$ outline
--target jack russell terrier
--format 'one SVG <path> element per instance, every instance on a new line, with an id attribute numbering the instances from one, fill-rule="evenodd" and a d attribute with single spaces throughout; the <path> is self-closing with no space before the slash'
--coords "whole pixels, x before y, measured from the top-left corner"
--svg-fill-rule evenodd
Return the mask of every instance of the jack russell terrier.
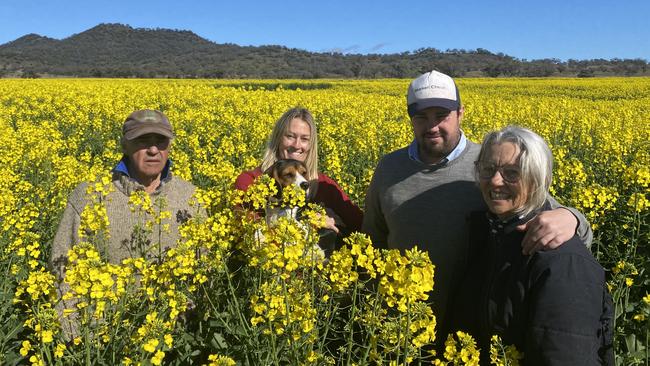
<path id="1" fill-rule="evenodd" d="M 303 162 L 292 159 L 280 159 L 273 164 L 265 173 L 274 179 L 278 187 L 278 194 L 271 198 L 271 204 L 267 206 L 265 212 L 267 225 L 272 226 L 281 217 L 288 217 L 300 223 L 302 209 L 298 207 L 277 207 L 277 203 L 281 200 L 282 194 L 282 190 L 286 187 L 294 185 L 305 191 L 306 203 L 311 202 L 315 196 L 318 188 L 318 180 L 307 180 L 307 170 L 306 166 Z M 333 251 L 336 245 L 337 233 L 329 228 L 321 228 L 318 230 L 319 236 L 319 246 L 325 256 L 329 257 Z M 328 216 L 339 217 L 331 211 L 326 209 Z"/>
<path id="2" fill-rule="evenodd" d="M 300 217 L 300 207 L 276 207 L 281 200 L 283 191 L 286 187 L 295 186 L 299 188 L 305 192 L 306 202 L 310 197 L 311 192 L 316 189 L 315 184 L 312 190 L 312 184 L 307 179 L 307 169 L 304 163 L 300 161 L 291 159 L 281 159 L 272 165 L 265 173 L 273 178 L 276 183 L 278 192 L 271 200 L 265 211 L 267 225 L 271 226 L 274 223 L 281 217 L 288 217 L 298 221 Z"/>

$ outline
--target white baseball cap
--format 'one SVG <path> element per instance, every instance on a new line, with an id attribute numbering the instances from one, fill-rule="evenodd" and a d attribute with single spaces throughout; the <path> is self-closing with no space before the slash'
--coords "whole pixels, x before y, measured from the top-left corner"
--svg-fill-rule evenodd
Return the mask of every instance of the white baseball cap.
<path id="1" fill-rule="evenodd" d="M 411 117 L 417 113 L 427 108 L 434 107 L 440 107 L 451 110 L 458 110 L 461 104 L 458 90 L 453 79 L 449 76 L 434 70 L 421 75 L 410 83 L 407 96 L 408 112 Z"/>

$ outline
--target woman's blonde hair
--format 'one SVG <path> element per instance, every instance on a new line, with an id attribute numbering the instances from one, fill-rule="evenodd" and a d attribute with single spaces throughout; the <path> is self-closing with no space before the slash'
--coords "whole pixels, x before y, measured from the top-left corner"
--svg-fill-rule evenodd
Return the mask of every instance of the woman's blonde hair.
<path id="1" fill-rule="evenodd" d="M 281 141 L 283 137 L 288 131 L 292 120 L 297 118 L 307 123 L 310 128 L 310 139 L 309 150 L 306 158 L 304 162 L 307 168 L 309 179 L 318 179 L 318 145 L 317 130 L 312 115 L 306 108 L 296 107 L 287 111 L 277 120 L 269 138 L 266 149 L 264 153 L 261 165 L 262 172 L 269 168 L 279 159 L 278 155 Z"/>

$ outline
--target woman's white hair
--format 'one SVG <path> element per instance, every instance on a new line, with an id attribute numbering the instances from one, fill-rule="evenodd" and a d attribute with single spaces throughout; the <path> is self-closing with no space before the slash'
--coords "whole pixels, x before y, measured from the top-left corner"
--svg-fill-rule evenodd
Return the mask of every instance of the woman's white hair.
<path id="1" fill-rule="evenodd" d="M 304 108 L 296 107 L 288 110 L 277 120 L 269 138 L 266 149 L 264 153 L 261 165 L 261 170 L 265 171 L 273 165 L 279 158 L 280 143 L 283 137 L 289 130 L 291 121 L 297 118 L 307 123 L 310 128 L 310 147 L 304 162 L 307 168 L 309 177 L 307 179 L 318 179 L 318 142 L 316 125 L 310 112 Z"/>
<path id="2" fill-rule="evenodd" d="M 517 160 L 521 173 L 521 178 L 522 190 L 527 193 L 527 197 L 526 201 L 521 208 L 517 209 L 516 213 L 520 215 L 526 215 L 542 206 L 546 200 L 552 180 L 553 158 L 551 151 L 544 139 L 530 130 L 519 126 L 508 126 L 500 130 L 489 133 L 484 137 L 478 159 L 479 162 L 484 160 L 492 146 L 507 142 L 512 143 L 518 147 L 520 152 Z M 478 181 L 478 172 L 475 172 L 477 183 Z"/>

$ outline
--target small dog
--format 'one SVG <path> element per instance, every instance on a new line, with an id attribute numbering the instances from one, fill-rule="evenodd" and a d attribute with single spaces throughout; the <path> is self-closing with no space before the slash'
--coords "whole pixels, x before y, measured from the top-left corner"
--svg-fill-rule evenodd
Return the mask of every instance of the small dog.
<path id="1" fill-rule="evenodd" d="M 282 190 L 288 186 L 295 185 L 304 190 L 307 203 L 311 202 L 315 196 L 318 188 L 318 180 L 307 180 L 307 170 L 306 166 L 303 162 L 292 159 L 280 159 L 265 172 L 265 173 L 273 178 L 277 184 L 278 188 L 278 194 L 272 198 L 276 203 L 280 201 L 282 196 Z M 268 204 L 265 212 L 267 225 L 270 227 L 281 217 L 288 217 L 303 225 L 300 221 L 301 215 L 301 208 L 297 207 L 274 207 Z M 335 248 L 338 236 L 336 232 L 328 228 L 318 228 L 319 240 L 318 245 L 321 255 L 328 258 Z M 340 223 L 340 219 L 333 211 L 326 208 L 326 214 L 334 219 Z"/>
<path id="2" fill-rule="evenodd" d="M 270 176 L 275 180 L 278 190 L 277 196 L 271 198 L 273 203 L 277 203 L 281 200 L 283 189 L 290 186 L 296 186 L 305 191 L 306 200 L 308 200 L 315 187 L 312 190 L 312 184 L 307 179 L 307 167 L 303 162 L 292 159 L 282 159 L 275 162 L 265 173 Z M 270 226 L 281 217 L 289 217 L 297 221 L 299 218 L 299 207 L 271 207 L 274 205 L 268 205 L 265 211 L 267 224 Z"/>

